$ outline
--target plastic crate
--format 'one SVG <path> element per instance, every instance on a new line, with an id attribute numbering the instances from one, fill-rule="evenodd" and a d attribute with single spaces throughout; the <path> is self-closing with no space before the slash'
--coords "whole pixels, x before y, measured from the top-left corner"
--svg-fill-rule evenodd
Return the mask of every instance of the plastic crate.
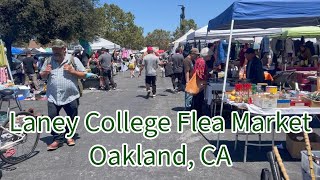
<path id="1" fill-rule="evenodd" d="M 311 180 L 310 173 L 309 162 L 307 154 L 307 151 L 301 151 L 301 166 L 303 171 L 307 172 L 307 176 L 303 174 L 303 177 L 310 177 Z M 318 165 L 314 162 L 313 161 L 314 172 L 317 180 L 320 180 L 320 165 Z M 320 157 L 320 151 L 312 151 L 312 155 L 313 154 L 317 156 Z"/>

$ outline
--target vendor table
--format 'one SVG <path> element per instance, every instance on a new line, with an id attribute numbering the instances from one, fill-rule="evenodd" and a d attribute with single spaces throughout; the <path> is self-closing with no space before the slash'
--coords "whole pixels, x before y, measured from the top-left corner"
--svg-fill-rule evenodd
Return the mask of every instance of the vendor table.
<path id="1" fill-rule="evenodd" d="M 276 111 L 280 110 L 282 115 L 301 115 L 306 112 L 310 114 L 310 115 L 314 115 L 319 114 L 320 110 L 320 108 L 302 107 L 279 108 L 265 109 L 256 106 L 256 105 L 244 103 L 236 103 L 231 101 L 227 101 L 227 105 L 228 104 L 237 108 L 241 110 L 246 110 L 250 112 L 252 114 L 266 116 L 271 115 L 275 115 Z M 262 146 L 274 146 L 274 126 L 272 122 L 272 143 L 270 144 L 260 144 L 260 136 L 259 139 L 259 144 L 249 143 L 248 142 L 248 133 L 244 134 L 246 135 L 245 145 L 244 156 L 244 162 L 246 162 L 247 153 L 247 149 L 248 145 L 261 147 Z M 238 134 L 237 132 L 236 137 L 235 146 L 236 148 Z M 220 139 L 218 137 L 218 145 Z"/>
<path id="2" fill-rule="evenodd" d="M 216 110 L 217 102 L 219 99 L 219 92 L 222 92 L 223 90 L 223 82 L 216 81 L 214 82 L 209 82 L 207 86 L 206 87 L 205 94 L 205 98 L 207 101 L 207 105 L 210 106 L 211 116 L 214 116 L 216 114 Z M 228 82 L 226 85 L 226 91 L 230 91 L 234 89 Z M 214 109 L 213 107 L 214 105 Z"/>

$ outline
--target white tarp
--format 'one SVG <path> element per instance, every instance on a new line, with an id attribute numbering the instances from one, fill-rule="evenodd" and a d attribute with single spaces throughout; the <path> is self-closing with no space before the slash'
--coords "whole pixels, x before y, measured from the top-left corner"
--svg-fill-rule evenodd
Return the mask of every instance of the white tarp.
<path id="1" fill-rule="evenodd" d="M 36 49 L 36 50 L 40 51 L 42 53 L 48 52 L 43 48 L 41 47 Z"/>
<path id="2" fill-rule="evenodd" d="M 242 38 L 257 37 L 261 37 L 267 35 L 276 35 L 281 34 L 282 30 L 281 28 L 271 28 L 269 29 L 237 29 L 233 30 L 233 37 L 236 38 Z M 207 36 L 207 26 L 205 26 L 191 33 L 187 36 L 187 40 L 197 40 L 206 39 L 206 38 L 207 37 L 207 39 L 219 38 L 225 38 L 229 37 L 230 31 L 231 30 L 220 30 L 210 31 Z"/>
<path id="3" fill-rule="evenodd" d="M 111 49 L 118 49 L 122 48 L 118 45 L 108 40 L 102 38 L 98 38 L 92 43 L 90 43 L 90 45 L 92 49 L 93 50 L 97 50 L 102 48 Z"/>

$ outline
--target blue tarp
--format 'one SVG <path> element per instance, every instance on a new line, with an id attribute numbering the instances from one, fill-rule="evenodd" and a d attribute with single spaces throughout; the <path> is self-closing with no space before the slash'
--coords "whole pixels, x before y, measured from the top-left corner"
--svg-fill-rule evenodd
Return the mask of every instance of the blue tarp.
<path id="1" fill-rule="evenodd" d="M 23 53 L 23 50 L 15 47 L 13 47 L 11 48 L 12 54 L 13 55 L 18 55 Z"/>
<path id="2" fill-rule="evenodd" d="M 294 27 L 303 26 L 315 26 L 320 24 L 320 0 L 237 0 L 227 9 L 221 14 L 215 18 L 209 21 L 208 26 L 208 31 L 213 30 L 221 30 L 230 29 L 232 20 L 235 20 L 234 29 L 241 29 L 260 28 L 264 29 L 271 28 Z"/>

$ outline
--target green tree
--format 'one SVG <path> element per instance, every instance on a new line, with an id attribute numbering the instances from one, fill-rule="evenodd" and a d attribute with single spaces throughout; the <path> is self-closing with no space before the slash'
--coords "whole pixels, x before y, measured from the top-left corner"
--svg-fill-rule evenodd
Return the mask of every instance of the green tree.
<path id="1" fill-rule="evenodd" d="M 152 32 L 147 34 L 146 39 L 145 37 L 146 44 L 153 46 L 156 46 L 163 50 L 168 50 L 171 38 L 170 31 L 166 31 L 161 29 L 157 29 Z"/>
<path id="2" fill-rule="evenodd" d="M 191 29 L 197 30 L 195 29 L 197 29 L 197 25 L 193 19 L 188 19 L 190 20 L 184 20 L 180 23 L 182 24 L 181 29 L 180 26 L 176 28 L 176 29 L 173 33 L 173 40 L 175 40 L 179 38 L 189 31 Z"/>
<path id="3" fill-rule="evenodd" d="M 58 38 L 69 41 L 81 38 L 86 39 L 90 41 L 100 30 L 99 23 L 95 23 L 100 20 L 98 11 L 95 11 L 94 6 L 95 0 L 79 0 L 76 2 L 72 0 L 15 0 L 15 1 L 9 0 L 0 0 L 0 37 L 5 42 L 7 50 L 7 56 L 11 65 L 11 47 L 12 43 L 17 41 L 22 42 L 27 42 L 32 38 L 36 38 L 40 43 L 45 44 L 54 38 Z"/>
<path id="4" fill-rule="evenodd" d="M 143 28 L 135 25 L 134 21 L 135 17 L 131 12 L 126 12 L 116 5 L 112 4 L 105 4 L 98 10 L 104 18 L 103 23 L 104 24 L 101 33 L 103 37 L 124 47 L 135 49 L 140 49 L 144 46 Z"/>

